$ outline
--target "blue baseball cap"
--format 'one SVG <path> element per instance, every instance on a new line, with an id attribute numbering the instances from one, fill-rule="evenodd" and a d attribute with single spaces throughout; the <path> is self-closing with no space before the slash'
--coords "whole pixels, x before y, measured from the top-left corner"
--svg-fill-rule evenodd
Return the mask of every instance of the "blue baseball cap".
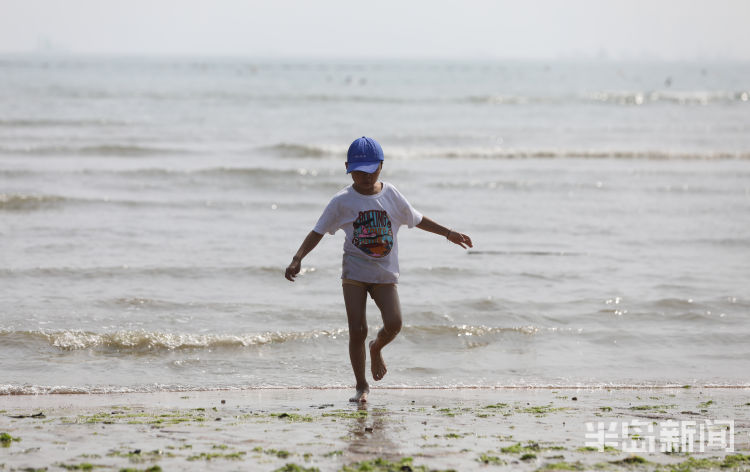
<path id="1" fill-rule="evenodd" d="M 379 165 L 384 159 L 384 153 L 379 143 L 371 138 L 364 136 L 355 140 L 349 147 L 347 155 L 347 173 L 354 171 L 359 171 L 367 173 L 373 173 L 378 170 Z"/>

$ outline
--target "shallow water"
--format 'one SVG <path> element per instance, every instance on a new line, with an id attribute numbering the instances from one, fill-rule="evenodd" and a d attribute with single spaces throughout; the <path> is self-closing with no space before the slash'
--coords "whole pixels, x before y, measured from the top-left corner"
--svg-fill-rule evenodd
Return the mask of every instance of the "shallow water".
<path id="1" fill-rule="evenodd" d="M 323 63 L 265 63 L 235 60 L 50 59 L 5 57 L 0 64 L 0 392 L 109 391 L 275 386 L 343 386 L 352 383 L 340 281 L 341 234 L 327 237 L 304 262 L 305 272 L 294 285 L 283 279 L 283 269 L 331 196 L 349 182 L 342 166 L 347 143 L 363 133 L 377 137 L 387 154 L 382 178 L 396 185 L 417 209 L 436 220 L 471 235 L 476 247 L 467 252 L 421 230 L 401 230 L 401 297 L 405 328 L 385 353 L 389 369 L 384 386 L 621 385 L 748 384 L 750 317 L 750 138 L 748 64 Z M 370 334 L 379 327 L 377 309 L 370 303 Z"/>

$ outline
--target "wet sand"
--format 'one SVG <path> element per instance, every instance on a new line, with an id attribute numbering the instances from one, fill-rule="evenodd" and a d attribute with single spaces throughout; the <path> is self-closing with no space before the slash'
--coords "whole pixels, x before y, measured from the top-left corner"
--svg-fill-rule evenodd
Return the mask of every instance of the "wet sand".
<path id="1" fill-rule="evenodd" d="M 347 402 L 352 391 L 299 389 L 181 392 L 140 394 L 0 396 L 0 434 L 5 433 L 0 452 L 0 470 L 44 469 L 147 470 L 256 470 L 523 470 L 709 470 L 750 470 L 750 389 L 692 387 L 669 389 L 500 389 L 472 390 L 373 389 L 365 406 Z M 700 454 L 700 435 L 689 436 L 695 452 L 659 452 L 659 434 L 647 432 L 647 426 L 609 437 L 616 445 L 597 451 L 595 435 L 587 437 L 587 422 L 621 425 L 638 421 L 660 427 L 670 420 L 699 429 L 708 421 L 734 420 L 734 453 L 713 446 Z M 650 436 L 656 436 L 656 450 L 634 453 L 621 450 L 629 441 L 644 446 Z"/>

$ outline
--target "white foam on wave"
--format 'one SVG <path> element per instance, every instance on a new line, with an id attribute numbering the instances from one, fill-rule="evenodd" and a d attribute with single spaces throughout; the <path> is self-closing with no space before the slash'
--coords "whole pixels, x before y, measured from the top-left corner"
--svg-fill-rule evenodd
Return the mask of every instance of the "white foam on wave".
<path id="1" fill-rule="evenodd" d="M 50 345 L 59 349 L 69 351 L 91 349 L 104 349 L 122 351 L 145 351 L 187 349 L 195 348 L 244 347 L 320 338 L 334 339 L 346 333 L 346 328 L 328 330 L 317 330 L 297 332 L 270 332 L 234 335 L 230 334 L 209 334 L 175 333 L 139 330 L 126 330 L 104 333 L 99 333 L 75 329 L 54 331 L 44 330 L 22 331 L 0 330 L 0 338 L 20 339 L 25 338 L 45 341 Z"/>
<path id="2" fill-rule="evenodd" d="M 88 394 L 96 395 L 175 392 L 201 392 L 277 390 L 337 390 L 352 389 L 351 385 L 339 384 L 328 384 L 311 386 L 299 385 L 274 385 L 270 384 L 254 385 L 225 385 L 207 386 L 156 384 L 126 386 L 108 385 L 81 386 L 59 385 L 34 385 L 0 384 L 0 396 L 23 395 L 65 395 Z M 670 382 L 658 383 L 622 383 L 572 382 L 570 383 L 514 383 L 490 385 L 459 383 L 440 385 L 418 384 L 396 384 L 385 386 L 370 386 L 374 390 L 436 390 L 440 391 L 459 390 L 481 390 L 485 391 L 520 390 L 662 390 L 689 389 L 750 389 L 750 383 L 727 383 L 683 384 Z"/>
<path id="3" fill-rule="evenodd" d="M 572 158 L 595 159 L 629 159 L 652 160 L 705 160 L 750 159 L 750 153 L 742 151 L 690 151 L 647 149 L 596 149 L 512 148 L 501 146 L 462 146 L 458 147 L 414 146 L 389 146 L 387 152 L 388 158 L 408 160 L 437 158 L 448 159 L 551 159 Z M 283 142 L 273 146 L 260 148 L 260 152 L 270 152 L 284 157 L 307 158 L 340 158 L 346 155 L 346 150 L 339 146 L 291 143 Z"/>

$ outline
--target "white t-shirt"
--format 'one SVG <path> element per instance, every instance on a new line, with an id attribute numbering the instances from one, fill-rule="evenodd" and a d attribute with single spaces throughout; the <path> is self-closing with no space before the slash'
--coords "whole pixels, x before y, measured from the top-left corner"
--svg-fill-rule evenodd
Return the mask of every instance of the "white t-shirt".
<path id="1" fill-rule="evenodd" d="M 342 278 L 355 280 L 368 283 L 396 283 L 399 275 L 397 233 L 400 225 L 406 225 L 410 228 L 420 223 L 423 215 L 413 208 L 399 191 L 389 183 L 383 181 L 381 191 L 373 195 L 361 195 L 351 185 L 341 190 L 334 196 L 326 207 L 313 230 L 320 234 L 328 233 L 333 234 L 339 229 L 343 229 L 346 236 L 343 248 Z"/>

